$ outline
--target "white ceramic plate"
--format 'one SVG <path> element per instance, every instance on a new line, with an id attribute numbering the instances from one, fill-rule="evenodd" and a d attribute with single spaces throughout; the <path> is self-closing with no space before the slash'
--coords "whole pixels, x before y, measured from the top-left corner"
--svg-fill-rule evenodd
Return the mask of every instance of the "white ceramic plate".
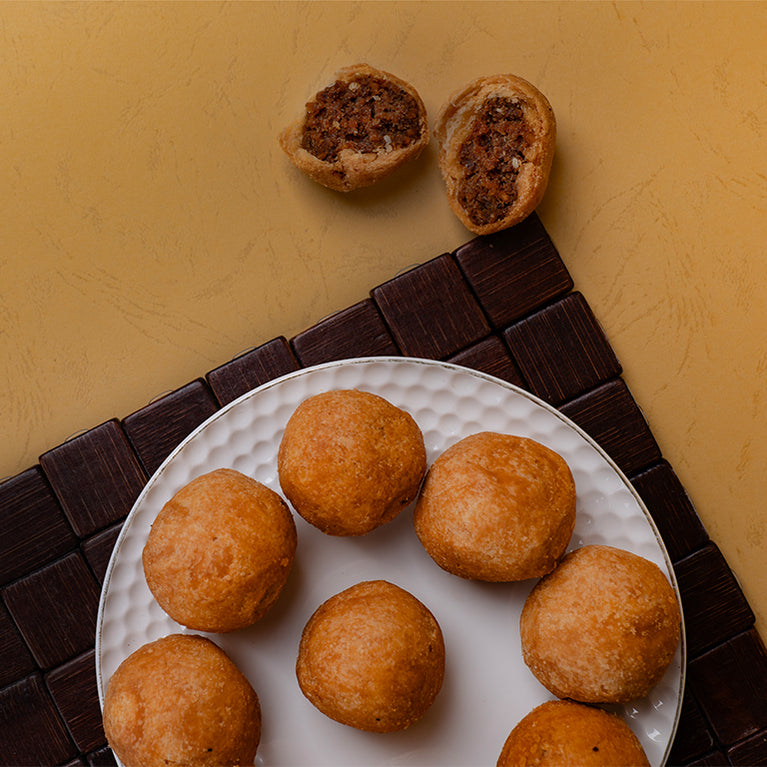
<path id="1" fill-rule="evenodd" d="M 297 560 L 286 587 L 272 611 L 255 626 L 229 634 L 209 635 L 242 669 L 259 695 L 263 713 L 263 732 L 256 763 L 276 767 L 399 765 L 474 767 L 494 765 L 510 729 L 537 704 L 552 698 L 522 662 L 518 625 L 521 608 L 533 582 L 493 584 L 466 581 L 440 570 L 423 550 L 413 531 L 411 507 L 389 524 L 361 538 L 336 538 L 324 535 L 295 515 L 298 531 Z M 283 428 L 296 406 L 310 395 L 334 389 L 356 388 L 374 392 L 411 413 L 423 431 L 429 463 L 460 438 L 485 429 L 530 437 L 557 451 L 570 464 L 576 483 L 578 516 L 569 549 L 596 542 L 625 548 L 656 563 L 676 586 L 673 571 L 657 530 L 637 494 L 611 460 L 582 430 L 544 403 L 510 384 L 459 366 L 410 358 L 363 358 L 307 368 L 264 385 L 217 412 L 176 449 L 146 485 L 122 529 L 106 574 L 98 615 L 96 653 L 98 691 L 101 703 L 108 679 L 122 660 L 145 643 L 173 632 L 189 633 L 161 611 L 144 582 L 141 555 L 150 527 L 161 507 L 177 490 L 199 474 L 224 466 L 240 470 L 280 493 L 275 459 Z M 325 599 L 358 581 L 384 578 L 410 591 L 430 608 L 442 626 L 447 654 L 445 682 L 439 696 L 423 719 L 406 731 L 382 735 L 362 732 L 333 722 L 309 704 L 298 688 L 294 669 L 300 632 L 309 616 Z M 647 698 L 619 709 L 641 741 L 653 766 L 665 763 L 676 730 L 684 684 L 684 636 L 668 673 Z"/>

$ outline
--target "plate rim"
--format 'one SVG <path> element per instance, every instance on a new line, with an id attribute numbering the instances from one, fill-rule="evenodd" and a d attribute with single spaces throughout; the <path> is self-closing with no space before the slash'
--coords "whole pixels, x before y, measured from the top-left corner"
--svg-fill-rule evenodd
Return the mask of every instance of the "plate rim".
<path id="1" fill-rule="evenodd" d="M 396 355 L 373 355 L 338 359 L 300 368 L 267 381 L 251 389 L 220 408 L 191 431 L 173 449 L 149 478 L 133 503 L 123 523 L 112 550 L 101 587 L 96 622 L 94 658 L 99 705 L 103 714 L 105 686 L 101 666 L 101 641 L 105 606 L 114 567 L 131 522 L 152 486 L 186 445 L 211 424 L 244 402 L 288 380 L 298 378 L 326 369 L 365 364 L 412 364 L 444 369 L 457 373 L 476 377 L 511 391 L 547 411 L 575 432 L 593 448 L 615 473 L 634 499 L 651 529 L 666 566 L 666 574 L 670 581 L 676 597 L 681 616 L 679 646 L 681 651 L 680 676 L 675 713 L 661 764 L 666 765 L 677 733 L 686 686 L 687 648 L 684 614 L 680 591 L 672 561 L 660 532 L 644 501 L 626 475 L 608 453 L 581 427 L 548 402 L 517 385 L 486 372 L 444 360 Z"/>

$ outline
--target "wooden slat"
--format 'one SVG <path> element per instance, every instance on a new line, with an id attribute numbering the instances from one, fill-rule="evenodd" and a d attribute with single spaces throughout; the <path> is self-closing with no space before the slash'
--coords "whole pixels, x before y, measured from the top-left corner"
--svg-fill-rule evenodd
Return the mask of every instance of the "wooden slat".
<path id="1" fill-rule="evenodd" d="M 731 764 L 746 767 L 762 767 L 767 764 L 767 730 L 763 730 L 744 740 L 727 750 L 727 756 Z"/>
<path id="2" fill-rule="evenodd" d="M 286 339 L 281 336 L 246 352 L 234 359 L 206 373 L 206 379 L 220 405 L 226 405 L 255 388 L 269 381 L 301 368 Z"/>
<path id="3" fill-rule="evenodd" d="M 148 476 L 152 475 L 177 445 L 197 427 L 218 410 L 219 406 L 205 382 L 198 379 L 163 396 L 123 419 L 123 427 L 127 436 Z"/>
<path id="4" fill-rule="evenodd" d="M 40 463 L 75 533 L 82 538 L 125 518 L 146 482 L 147 477 L 117 420 L 112 419 L 64 443 L 41 456 Z"/>
<path id="5" fill-rule="evenodd" d="M 687 764 L 686 767 L 730 767 L 730 764 L 727 758 L 721 751 L 715 750 Z"/>
<path id="6" fill-rule="evenodd" d="M 60 506 L 40 469 L 36 466 L 0 484 L 0 586 L 49 562 L 73 549 L 77 541 Z"/>
<path id="7" fill-rule="evenodd" d="M 622 379 L 616 379 L 600 386 L 561 406 L 560 411 L 584 429 L 610 456 L 624 473 L 630 476 L 660 461 L 663 456 L 643 415 Z"/>
<path id="8" fill-rule="evenodd" d="M 688 658 L 694 658 L 707 649 L 751 628 L 754 624 L 754 615 L 741 589 L 721 552 L 713 542 L 676 563 L 675 570 L 682 600 L 686 626 L 689 634 L 687 640 Z"/>
<path id="9" fill-rule="evenodd" d="M 116 761 L 111 750 L 107 747 L 99 750 L 89 755 L 88 763 L 90 767 L 117 767 Z"/>
<path id="10" fill-rule="evenodd" d="M 0 742 L 2 749 L 0 757 L 5 765 L 56 765 L 76 756 L 77 750 L 68 734 L 65 726 L 39 674 L 34 674 L 0 691 Z"/>
<path id="11" fill-rule="evenodd" d="M 451 254 L 443 254 L 394 278 L 371 291 L 371 295 L 386 322 L 397 345 L 405 356 L 444 359 L 490 334 L 490 326 Z"/>
<path id="12" fill-rule="evenodd" d="M 501 329 L 571 290 L 574 283 L 553 243 L 537 215 L 533 213 L 520 224 L 495 234 L 477 237 L 456 250 L 455 255 L 457 261 L 493 326 L 497 329 Z"/>
<path id="13" fill-rule="evenodd" d="M 83 752 L 88 752 L 107 745 L 103 729 L 101 712 L 97 691 L 95 667 L 95 652 L 91 650 L 48 673 L 45 678 L 46 685 L 77 747 Z"/>
<path id="14" fill-rule="evenodd" d="M 759 635 L 752 629 L 714 648 L 688 663 L 688 679 L 690 687 L 720 742 L 728 746 L 750 737 L 767 728 L 767 656 Z"/>
<path id="15" fill-rule="evenodd" d="M 676 561 L 702 547 L 708 540 L 708 535 L 687 493 L 669 463 L 664 460 L 653 466 L 630 477 L 632 483 L 646 505 L 658 528 L 672 561 Z"/>
<path id="16" fill-rule="evenodd" d="M 66 557 L 6 587 L 2 593 L 3 600 L 40 668 L 50 668 L 92 648 L 95 641 L 95 630 L 99 599 L 99 586 L 81 554 L 75 551 Z"/>
<path id="17" fill-rule="evenodd" d="M 520 387 L 526 388 L 526 384 L 516 364 L 512 358 L 505 344 L 496 336 L 490 336 L 448 358 L 449 362 L 489 374 Z"/>
<path id="18" fill-rule="evenodd" d="M 576 292 L 514 324 L 504 331 L 504 337 L 532 393 L 553 405 L 557 406 L 620 374 L 621 367 L 602 329 L 582 294 Z"/>
<path id="19" fill-rule="evenodd" d="M 291 339 L 291 344 L 302 366 L 304 367 L 347 358 L 394 355 L 399 354 L 399 350 L 387 328 L 374 302 L 370 299 L 366 299 L 344 310 L 338 312 L 324 319 Z"/>
<path id="20" fill-rule="evenodd" d="M 0 688 L 16 681 L 36 670 L 36 665 L 31 654 L 10 615 L 4 605 L 0 601 L 0 659 Z"/>
<path id="21" fill-rule="evenodd" d="M 671 751 L 669 761 L 670 765 L 683 765 L 708 753 L 714 748 L 715 742 L 707 722 L 696 700 L 687 690 L 684 697 L 676 736 Z"/>
<path id="22" fill-rule="evenodd" d="M 100 532 L 82 543 L 82 552 L 100 584 L 103 584 L 104 579 L 114 545 L 122 527 L 122 523 L 118 523 L 112 527 Z"/>

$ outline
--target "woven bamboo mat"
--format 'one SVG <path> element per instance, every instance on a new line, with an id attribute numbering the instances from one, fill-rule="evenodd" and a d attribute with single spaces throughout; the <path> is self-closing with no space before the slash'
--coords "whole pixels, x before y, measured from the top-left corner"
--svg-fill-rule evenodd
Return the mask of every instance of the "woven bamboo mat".
<path id="1" fill-rule="evenodd" d="M 290 338 L 276 337 L 129 415 L 102 423 L 40 456 L 38 464 L 0 484 L 0 763 L 6 765 L 115 765 L 104 738 L 96 687 L 94 653 L 95 626 L 101 583 L 120 527 L 148 478 L 184 436 L 220 408 L 258 385 L 300 368 L 348 357 L 397 355 L 445 360 L 485 372 L 528 390 L 559 409 L 591 435 L 626 474 L 644 500 L 663 537 L 675 569 L 683 601 L 688 645 L 687 689 L 671 759 L 673 765 L 767 765 L 767 653 L 754 627 L 754 616 L 725 559 L 704 528 L 671 465 L 664 458 L 642 412 L 621 376 L 621 365 L 582 293 L 576 290 L 556 248 L 535 213 L 519 226 L 492 236 L 475 238 L 450 253 L 442 254 L 373 289 L 367 298 Z"/>

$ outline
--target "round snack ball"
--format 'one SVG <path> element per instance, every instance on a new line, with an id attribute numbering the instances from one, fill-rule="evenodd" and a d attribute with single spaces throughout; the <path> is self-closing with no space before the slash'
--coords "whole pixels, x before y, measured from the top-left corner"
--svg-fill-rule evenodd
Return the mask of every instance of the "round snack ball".
<path id="1" fill-rule="evenodd" d="M 143 567 L 149 589 L 159 604 L 173 620 L 193 630 L 209 632 L 228 632 L 251 625 L 267 612 L 280 594 L 291 570 L 297 545 L 296 525 L 287 505 L 279 495 L 261 483 L 233 469 L 218 469 L 194 479 L 175 494 L 162 508 L 153 524 L 143 551 Z"/>
<path id="2" fill-rule="evenodd" d="M 563 555 L 573 532 L 576 510 L 576 491 L 571 471 L 563 458 L 552 450 L 529 438 L 491 432 L 481 432 L 469 436 L 452 445 L 435 460 L 428 472 L 415 508 L 414 521 L 416 534 L 428 554 L 444 570 L 467 579 L 498 582 L 518 581 L 541 576 L 551 571 Z"/>
<path id="3" fill-rule="evenodd" d="M 640 742 L 625 721 L 617 715 L 601 709 L 570 701 L 548 701 L 535 708 L 516 725 L 507 738 L 497 762 L 497 767 L 610 767 L 649 767 L 649 762 Z"/>
<path id="4" fill-rule="evenodd" d="M 208 639 L 198 636 L 173 634 L 142 646 L 123 661 L 110 679 L 104 696 L 103 723 L 108 743 L 125 767 L 153 767 L 157 765 L 186 765 L 198 767 L 253 764 L 261 736 L 261 711 L 257 695 L 246 678 L 224 652 Z"/>
<path id="5" fill-rule="evenodd" d="M 339 536 L 363 535 L 395 518 L 416 496 L 426 468 L 426 455 L 423 436 L 417 424 L 409 414 L 378 395 L 358 390 L 335 390 L 310 397 L 299 405 L 287 423 L 278 453 L 278 472 L 282 490 L 297 512 L 308 522 L 327 534 Z"/>
<path id="6" fill-rule="evenodd" d="M 432 613 L 410 593 L 386 581 L 378 580 L 362 582 L 335 595 L 322 604 L 309 619 L 302 633 L 296 667 L 296 672 L 300 688 L 309 701 L 329 718 L 357 729 L 380 733 L 405 729 L 421 718 L 434 701 L 444 680 L 445 650 L 441 628 Z"/>
<path id="7" fill-rule="evenodd" d="M 658 566 L 646 559 L 627 551 L 604 545 L 590 545 L 569 553 L 555 571 L 537 583 L 526 600 L 520 618 L 521 641 L 524 661 L 539 681 L 557 697 L 589 703 L 623 703 L 643 697 L 661 678 L 671 663 L 680 637 L 681 612 L 673 588 Z"/>

